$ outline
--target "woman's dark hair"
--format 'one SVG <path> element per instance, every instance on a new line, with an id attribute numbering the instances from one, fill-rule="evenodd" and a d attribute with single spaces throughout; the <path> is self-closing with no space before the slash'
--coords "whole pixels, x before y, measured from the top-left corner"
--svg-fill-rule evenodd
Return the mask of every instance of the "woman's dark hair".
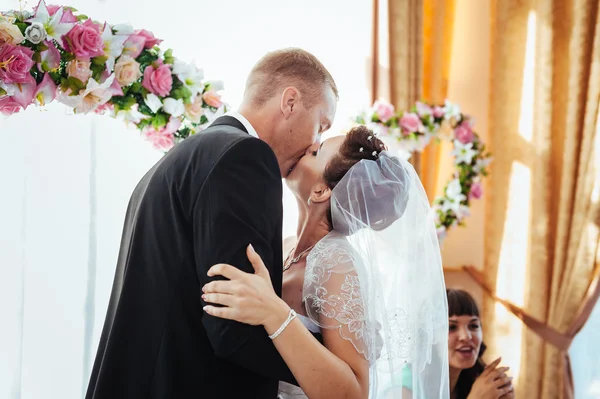
<path id="1" fill-rule="evenodd" d="M 384 167 L 380 165 L 381 179 L 391 179 L 395 184 L 386 184 L 362 194 L 364 198 L 355 205 L 355 216 L 360 225 L 368 226 L 375 230 L 380 230 L 387 227 L 402 215 L 404 209 L 401 205 L 408 201 L 400 196 L 405 193 L 408 182 L 402 180 L 407 174 L 399 160 L 390 157 L 391 162 L 386 162 Z M 324 181 L 332 191 L 347 174 L 353 166 L 363 160 L 377 161 L 382 151 L 387 150 L 386 145 L 369 129 L 362 125 L 353 128 L 348 132 L 338 151 L 330 160 L 326 166 L 323 175 Z M 331 208 L 327 213 L 328 222 L 338 232 L 344 234 L 352 234 L 353 227 L 341 222 L 334 226 L 332 221 Z M 363 204 L 374 202 L 381 203 L 388 203 L 394 205 L 384 209 L 379 208 L 367 209 Z"/>
<path id="2" fill-rule="evenodd" d="M 447 289 L 448 311 L 448 317 L 457 316 L 473 316 L 480 317 L 479 309 L 473 297 L 467 291 L 456 289 Z M 482 359 L 482 356 L 487 348 L 482 341 L 476 362 L 473 367 L 461 371 L 457 384 L 454 391 L 457 399 L 466 399 L 468 396 L 475 381 L 481 374 L 486 366 Z"/>

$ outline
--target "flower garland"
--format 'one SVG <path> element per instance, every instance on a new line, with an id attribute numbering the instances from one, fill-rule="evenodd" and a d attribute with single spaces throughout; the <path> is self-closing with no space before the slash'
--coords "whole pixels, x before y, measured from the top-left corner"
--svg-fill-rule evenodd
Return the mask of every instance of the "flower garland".
<path id="1" fill-rule="evenodd" d="M 224 88 L 219 81 L 205 81 L 202 70 L 175 58 L 171 49 L 163 51 L 158 47 L 162 41 L 146 30 L 134 30 L 130 25 L 111 25 L 94 21 L 71 7 L 50 5 L 41 0 L 33 13 L 25 11 L 0 12 L 0 112 L 8 116 L 27 108 L 30 104 L 45 105 L 55 100 L 73 108 L 76 113 L 96 113 L 109 115 L 135 125 L 156 149 L 167 151 L 176 143 L 203 129 L 227 110 L 218 92 Z"/>
<path id="2" fill-rule="evenodd" d="M 434 105 L 418 101 L 409 112 L 396 112 L 394 106 L 384 101 L 376 101 L 370 109 L 356 118 L 355 122 L 367 125 L 383 138 L 387 137 L 395 141 L 400 149 L 409 157 L 414 152 L 421 152 L 433 139 L 452 139 L 455 171 L 451 180 L 444 188 L 444 194 L 434 199 L 435 222 L 439 238 L 441 242 L 450 228 L 464 225 L 464 219 L 470 215 L 469 200 L 482 198 L 483 193 L 481 179 L 488 174 L 486 169 L 491 160 L 491 154 L 485 150 L 485 145 L 473 129 L 473 121 L 469 116 L 462 113 L 459 106 L 446 101 L 443 105 Z M 441 134 L 443 123 L 448 123 L 453 133 L 450 138 Z"/>

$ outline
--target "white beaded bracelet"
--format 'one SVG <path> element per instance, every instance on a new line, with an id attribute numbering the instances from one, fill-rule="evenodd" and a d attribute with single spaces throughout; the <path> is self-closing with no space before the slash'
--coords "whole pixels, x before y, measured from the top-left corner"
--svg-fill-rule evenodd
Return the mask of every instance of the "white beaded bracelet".
<path id="1" fill-rule="evenodd" d="M 290 309 L 290 312 L 286 320 L 276 332 L 269 336 L 270 339 L 273 340 L 279 336 L 285 329 L 293 319 L 297 316 L 296 312 L 292 309 Z"/>

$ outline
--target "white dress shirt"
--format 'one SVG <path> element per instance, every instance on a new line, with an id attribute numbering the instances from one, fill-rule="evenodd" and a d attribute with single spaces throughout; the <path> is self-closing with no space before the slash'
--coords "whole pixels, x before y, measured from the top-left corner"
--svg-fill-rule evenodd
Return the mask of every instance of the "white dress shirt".
<path id="1" fill-rule="evenodd" d="M 226 113 L 225 112 L 224 116 L 229 116 L 233 117 L 243 124 L 249 134 L 254 137 L 259 138 L 259 137 L 256 131 L 247 119 L 240 113 L 236 111 L 230 111 Z"/>

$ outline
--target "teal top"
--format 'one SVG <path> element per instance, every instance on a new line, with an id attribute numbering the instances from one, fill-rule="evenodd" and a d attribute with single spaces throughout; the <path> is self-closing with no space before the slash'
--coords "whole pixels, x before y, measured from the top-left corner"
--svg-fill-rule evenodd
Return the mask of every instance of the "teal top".
<path id="1" fill-rule="evenodd" d="M 411 368 L 407 365 L 398 372 L 401 373 L 401 378 L 394 381 L 390 381 L 385 385 L 382 393 L 384 398 L 386 394 L 391 393 L 396 389 L 405 388 L 412 391 L 413 387 L 413 377 Z"/>

